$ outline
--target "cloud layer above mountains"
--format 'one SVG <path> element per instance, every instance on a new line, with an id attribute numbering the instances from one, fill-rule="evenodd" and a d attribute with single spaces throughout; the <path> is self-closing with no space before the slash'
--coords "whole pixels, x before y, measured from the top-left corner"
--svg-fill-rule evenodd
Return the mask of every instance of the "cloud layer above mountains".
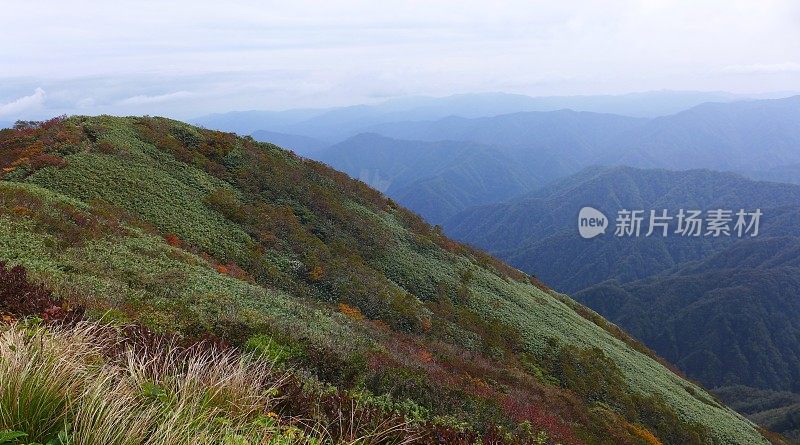
<path id="1" fill-rule="evenodd" d="M 6 44 L 0 46 L 3 69 L 0 73 L 0 111 L 2 119 L 39 117 L 61 113 L 132 113 L 165 114 L 183 118 L 209 112 L 236 109 L 273 109 L 350 104 L 406 95 L 444 95 L 463 92 L 502 91 L 535 95 L 616 93 L 657 89 L 721 90 L 751 92 L 797 89 L 800 79 L 800 8 L 793 0 L 684 2 L 664 0 L 563 1 L 450 2 L 394 1 L 281 2 L 235 1 L 222 3 L 203 0 L 164 2 L 150 0 L 109 2 L 44 0 L 39 2 L 15 2 L 5 6 L 0 22 Z"/>

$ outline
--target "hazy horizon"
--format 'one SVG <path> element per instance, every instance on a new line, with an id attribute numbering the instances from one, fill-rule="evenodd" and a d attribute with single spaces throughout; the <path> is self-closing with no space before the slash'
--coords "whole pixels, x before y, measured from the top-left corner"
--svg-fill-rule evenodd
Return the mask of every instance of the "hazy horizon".
<path id="1" fill-rule="evenodd" d="M 6 62 L 0 76 L 0 121 L 41 118 L 59 114 L 154 114 L 186 119 L 214 112 L 315 108 L 374 103 L 393 98 L 495 92 L 541 96 L 607 95 L 660 90 L 691 91 L 724 91 L 739 94 L 797 91 L 800 77 L 800 5 L 788 0 L 762 2 L 717 0 L 695 5 L 672 1 L 559 2 L 508 2 L 495 7 L 478 2 L 383 2 L 379 4 L 352 1 L 323 6 L 314 2 L 267 3 L 239 0 L 223 6 L 206 1 L 160 3 L 153 1 L 101 3 L 78 1 L 67 5 L 52 0 L 6 6 L 0 22 L 7 45 L 0 45 L 0 55 Z"/>

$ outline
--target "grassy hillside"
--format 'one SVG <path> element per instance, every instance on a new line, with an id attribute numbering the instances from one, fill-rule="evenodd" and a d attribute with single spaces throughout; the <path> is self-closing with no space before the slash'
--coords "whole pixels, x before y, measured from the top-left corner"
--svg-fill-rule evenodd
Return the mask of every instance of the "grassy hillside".
<path id="1" fill-rule="evenodd" d="M 460 434 L 502 434 L 496 443 L 629 444 L 754 444 L 767 442 L 753 425 L 653 359 L 643 347 L 564 296 L 553 293 L 525 275 L 481 253 L 452 242 L 417 217 L 370 188 L 316 162 L 301 159 L 275 146 L 158 118 L 72 117 L 0 131 L 0 260 L 26 268 L 31 279 L 51 289 L 64 305 L 85 305 L 90 315 L 119 323 L 136 322 L 159 332 L 177 332 L 186 337 L 213 335 L 236 346 L 261 353 L 284 366 L 348 392 L 380 397 L 410 421 L 427 422 Z"/>

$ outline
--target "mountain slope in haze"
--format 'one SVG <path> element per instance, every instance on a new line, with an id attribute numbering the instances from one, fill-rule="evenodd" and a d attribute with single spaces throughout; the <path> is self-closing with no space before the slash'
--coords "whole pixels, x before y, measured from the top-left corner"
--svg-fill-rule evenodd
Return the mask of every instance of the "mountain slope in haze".
<path id="1" fill-rule="evenodd" d="M 477 118 L 450 117 L 431 121 L 420 120 L 382 124 L 369 127 L 370 131 L 396 139 L 431 141 L 446 140 L 479 143 L 493 146 L 515 161 L 529 181 L 543 183 L 570 175 L 590 165 L 628 165 L 651 168 L 686 169 L 704 168 L 739 172 L 753 178 L 800 183 L 800 96 L 782 99 L 703 104 L 679 113 L 650 120 L 603 114 L 565 110 L 546 112 L 529 112 Z M 371 158 L 363 159 L 359 169 L 371 169 Z M 414 162 L 411 157 L 397 162 Z M 501 203 L 504 197 L 494 200 Z"/>
<path id="2" fill-rule="evenodd" d="M 315 153 L 318 153 L 330 144 L 310 137 L 298 135 L 259 130 L 252 133 L 251 135 L 256 141 L 263 142 L 268 142 L 285 148 L 291 150 L 300 155 L 308 157 L 313 157 Z"/>
<path id="3" fill-rule="evenodd" d="M 418 422 L 456 422 L 458 429 L 490 433 L 492 425 L 503 427 L 499 442 L 573 444 L 767 444 L 754 425 L 718 402 L 702 389 L 667 370 L 625 334 L 565 296 L 551 292 L 527 276 L 482 253 L 453 242 L 415 216 L 368 187 L 316 162 L 300 158 L 275 146 L 158 118 L 105 117 L 60 119 L 0 132 L 0 260 L 26 267 L 32 279 L 51 288 L 57 296 L 87 306 L 91 313 L 117 320 L 134 320 L 154 329 L 198 336 L 213 334 L 237 345 L 252 345 L 297 366 L 326 383 L 374 395 L 383 406 L 397 406 Z"/>
<path id="4" fill-rule="evenodd" d="M 520 195 L 552 180 L 575 172 L 584 165 L 585 160 L 599 157 L 598 149 L 615 136 L 646 121 L 619 116 L 561 110 L 552 112 L 520 113 L 473 119 L 454 117 L 433 121 L 391 123 L 372 127 L 378 134 L 371 133 L 358 135 L 317 153 L 313 157 L 363 180 L 424 217 L 431 223 L 439 224 L 469 206 L 500 202 Z"/>
<path id="5" fill-rule="evenodd" d="M 478 118 L 449 117 L 435 121 L 399 122 L 374 126 L 370 130 L 390 137 L 431 141 L 442 140 L 468 141 L 512 147 L 530 147 L 554 149 L 575 146 L 569 150 L 585 155 L 595 155 L 594 149 L 608 142 L 618 134 L 635 128 L 647 120 L 616 115 L 574 111 L 565 109 L 551 112 L 525 112 Z"/>
<path id="6" fill-rule="evenodd" d="M 296 109 L 281 111 L 264 111 L 260 110 L 238 111 L 211 114 L 194 119 L 192 123 L 211 129 L 228 131 L 240 134 L 251 134 L 256 131 L 262 130 L 267 131 L 275 131 L 286 126 L 309 119 L 322 114 L 325 110 L 315 109 Z"/>
<path id="7" fill-rule="evenodd" d="M 746 176 L 759 180 L 789 183 L 800 184 L 800 164 L 793 164 L 791 165 L 785 165 L 774 167 L 764 170 L 753 170 L 741 172 Z"/>
<path id="8" fill-rule="evenodd" d="M 602 148 L 616 136 L 643 124 L 645 120 L 614 115 L 559 110 L 561 111 L 520 113 L 473 119 L 451 117 L 435 121 L 393 123 L 372 127 L 371 131 L 393 138 L 412 140 L 474 142 L 493 146 L 512 159 L 526 174 L 531 180 L 543 183 L 574 173 L 587 165 L 587 161 L 598 157 Z"/>
<path id="9" fill-rule="evenodd" d="M 504 200 L 531 190 L 535 185 L 534 180 L 519 165 L 497 148 L 477 143 L 448 141 L 432 142 L 396 140 L 373 134 L 361 134 L 335 145 L 318 154 L 315 158 L 364 182 L 390 196 L 402 205 L 414 210 L 431 223 L 438 224 L 467 207 Z"/>
<path id="10" fill-rule="evenodd" d="M 657 118 L 645 125 L 620 136 L 613 144 L 609 153 L 599 162 L 646 167 L 667 168 L 671 169 L 708 168 L 731 171 L 758 171 L 800 164 L 800 95 L 783 99 L 704 104 L 670 116 Z"/>

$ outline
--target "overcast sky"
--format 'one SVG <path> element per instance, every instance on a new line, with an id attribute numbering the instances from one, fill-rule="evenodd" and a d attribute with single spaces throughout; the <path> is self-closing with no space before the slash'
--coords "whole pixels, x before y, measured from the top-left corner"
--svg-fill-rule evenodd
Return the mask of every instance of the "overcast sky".
<path id="1" fill-rule="evenodd" d="M 371 102 L 404 95 L 446 95 L 456 93 L 499 91 L 539 95 L 602 94 L 663 89 L 692 90 L 722 90 L 741 93 L 800 90 L 800 3 L 795 0 L 738 0 L 468 1 L 236 1 L 94 1 L 32 0 L 4 2 L 0 25 L 0 121 L 74 113 L 158 114 L 182 118 L 231 110 L 315 107 Z"/>

